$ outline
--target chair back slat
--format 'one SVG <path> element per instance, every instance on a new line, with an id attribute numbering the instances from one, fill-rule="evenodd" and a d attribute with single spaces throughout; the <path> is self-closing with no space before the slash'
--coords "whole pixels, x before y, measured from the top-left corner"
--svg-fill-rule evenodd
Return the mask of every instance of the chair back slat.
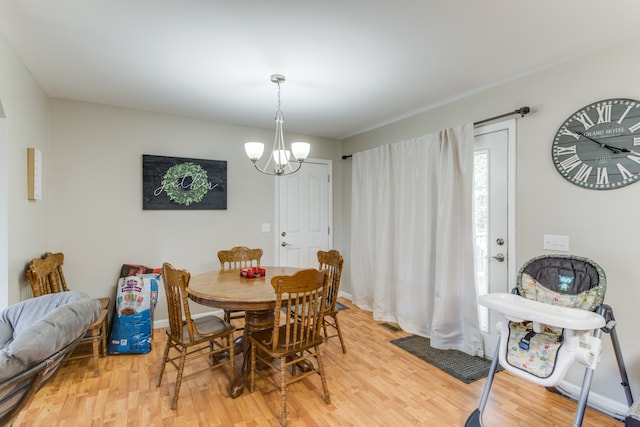
<path id="1" fill-rule="evenodd" d="M 42 296 L 43 295 L 68 291 L 62 267 L 64 260 L 64 255 L 61 253 L 51 254 L 53 253 L 46 253 L 43 258 L 35 258 L 28 264 L 27 275 L 34 297 Z"/>
<path id="2" fill-rule="evenodd" d="M 325 303 L 325 313 L 331 313 L 336 311 L 336 307 L 344 261 L 342 255 L 336 250 L 331 250 L 327 251 L 318 251 L 317 256 L 320 270 L 327 270 L 329 277 L 329 288 L 326 294 Z"/>
<path id="3" fill-rule="evenodd" d="M 322 320 L 324 316 L 325 305 L 320 302 L 328 290 L 329 282 L 329 276 L 325 270 L 308 269 L 302 270 L 291 276 L 274 276 L 271 282 L 276 294 L 276 316 L 271 345 L 273 350 L 280 348 L 291 350 L 298 348 L 305 348 L 311 342 L 321 339 Z"/>
<path id="4" fill-rule="evenodd" d="M 164 263 L 162 269 L 162 276 L 167 300 L 170 334 L 178 341 L 185 342 L 185 326 L 191 342 L 195 339 L 195 329 L 191 317 L 187 289 L 190 278 L 189 271 L 176 269 L 169 263 Z"/>
<path id="5" fill-rule="evenodd" d="M 246 268 L 251 267 L 260 267 L 261 258 L 263 254 L 263 250 L 259 248 L 252 249 L 244 246 L 237 246 L 227 250 L 220 250 L 217 254 L 220 264 L 222 270 Z"/>

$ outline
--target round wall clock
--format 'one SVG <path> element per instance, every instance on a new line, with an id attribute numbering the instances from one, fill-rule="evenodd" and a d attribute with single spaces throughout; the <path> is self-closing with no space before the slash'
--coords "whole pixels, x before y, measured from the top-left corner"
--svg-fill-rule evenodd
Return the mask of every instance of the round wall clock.
<path id="1" fill-rule="evenodd" d="M 569 116 L 560 127 L 554 137 L 551 154 L 554 166 L 565 179 L 574 184 L 587 189 L 606 190 L 623 187 L 640 180 L 640 101 L 621 98 L 615 98 L 595 102 L 584 107 Z"/>

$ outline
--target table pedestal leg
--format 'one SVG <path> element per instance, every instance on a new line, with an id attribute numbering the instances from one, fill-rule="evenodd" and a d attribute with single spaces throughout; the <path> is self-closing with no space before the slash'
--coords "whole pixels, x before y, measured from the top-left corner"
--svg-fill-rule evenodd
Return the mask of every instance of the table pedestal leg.
<path id="1" fill-rule="evenodd" d="M 235 348 L 243 352 L 243 361 L 240 374 L 230 383 L 230 393 L 232 398 L 236 398 L 244 392 L 245 386 L 249 385 L 250 378 L 251 348 L 249 337 L 253 332 L 272 328 L 275 318 L 273 309 L 268 310 L 252 311 L 245 311 L 245 324 L 244 335 L 235 340 Z"/>

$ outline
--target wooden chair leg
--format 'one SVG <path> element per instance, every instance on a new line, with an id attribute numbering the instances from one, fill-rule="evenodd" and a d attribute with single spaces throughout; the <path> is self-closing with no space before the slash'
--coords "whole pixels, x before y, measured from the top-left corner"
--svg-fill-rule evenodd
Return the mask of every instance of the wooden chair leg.
<path id="1" fill-rule="evenodd" d="M 314 348 L 315 353 L 315 357 L 317 361 L 319 373 L 320 373 L 321 381 L 323 389 L 325 403 L 330 404 L 330 397 L 327 384 L 324 368 L 321 357 L 319 346 Z"/>
<path id="2" fill-rule="evenodd" d="M 108 321 L 107 316 L 104 320 L 102 325 L 101 342 L 101 349 L 102 357 L 105 357 L 107 354 L 107 336 L 109 332 L 108 331 Z"/>
<path id="3" fill-rule="evenodd" d="M 162 379 L 163 375 L 166 365 L 168 362 L 168 356 L 171 345 L 171 342 L 169 337 L 167 335 L 167 341 L 163 355 L 163 356 L 160 369 L 158 374 L 156 383 L 156 387 L 160 387 Z"/>
<path id="4" fill-rule="evenodd" d="M 250 357 L 251 357 L 250 362 L 250 386 L 249 388 L 251 393 L 253 393 L 255 389 L 255 381 L 256 359 L 256 347 L 257 346 L 253 345 L 251 346 Z"/>
<path id="5" fill-rule="evenodd" d="M 181 350 L 180 360 L 179 363 L 174 392 L 174 396 L 172 400 L 170 408 L 174 411 L 176 409 L 183 376 L 183 374 L 187 353 L 187 348 L 183 347 Z"/>
<path id="6" fill-rule="evenodd" d="M 100 333 L 101 327 L 98 328 L 94 328 L 91 330 L 92 340 L 93 363 L 94 365 L 94 377 L 99 377 L 99 360 L 100 340 L 101 338 Z"/>
<path id="7" fill-rule="evenodd" d="M 344 341 L 339 324 L 338 320 L 338 316 L 337 313 L 332 316 L 334 320 L 335 327 L 340 341 L 343 353 L 344 354 L 346 354 L 346 347 Z"/>
<path id="8" fill-rule="evenodd" d="M 286 403 L 286 385 L 287 381 L 286 376 L 286 357 L 280 357 L 280 380 L 281 402 L 281 415 L 280 419 L 281 423 L 281 426 L 285 426 L 287 418 Z"/>

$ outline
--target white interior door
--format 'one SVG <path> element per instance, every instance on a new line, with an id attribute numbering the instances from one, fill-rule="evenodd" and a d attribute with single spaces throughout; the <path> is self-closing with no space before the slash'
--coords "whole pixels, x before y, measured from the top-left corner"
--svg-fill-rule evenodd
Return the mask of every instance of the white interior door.
<path id="1" fill-rule="evenodd" d="M 515 119 L 476 128 L 474 148 L 474 197 L 476 244 L 476 264 L 478 295 L 494 292 L 509 292 L 515 285 Z M 498 319 L 494 313 L 479 305 L 480 326 L 483 336 L 486 356 L 493 357 L 498 339 L 495 325 Z"/>
<path id="2" fill-rule="evenodd" d="M 278 264 L 282 266 L 297 267 L 317 267 L 317 250 L 330 250 L 332 243 L 332 216 L 331 161 L 315 160 L 305 162 L 300 170 L 295 174 L 279 177 L 277 181 L 278 205 L 278 228 L 276 236 L 279 256 Z"/>

